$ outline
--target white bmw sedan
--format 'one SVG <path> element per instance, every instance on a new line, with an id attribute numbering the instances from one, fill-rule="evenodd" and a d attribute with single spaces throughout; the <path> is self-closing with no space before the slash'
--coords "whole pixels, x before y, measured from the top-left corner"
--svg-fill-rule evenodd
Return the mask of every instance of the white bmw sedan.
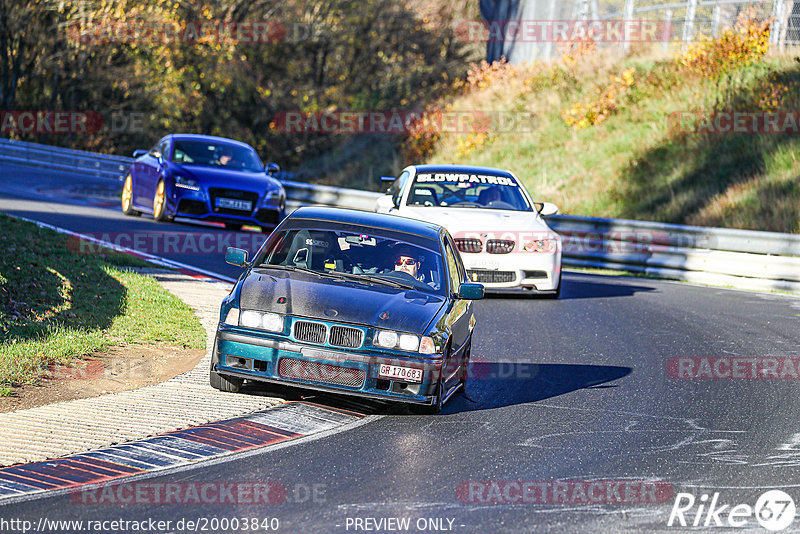
<path id="1" fill-rule="evenodd" d="M 394 182 L 386 194 L 378 199 L 374 210 L 439 224 L 447 229 L 454 238 L 471 282 L 482 283 L 488 293 L 526 292 L 558 299 L 561 286 L 561 237 L 548 226 L 543 217 L 556 214 L 559 208 L 552 203 L 535 203 L 520 182 L 510 171 L 484 167 L 449 165 L 419 165 L 406 167 L 398 178 L 383 179 Z"/>

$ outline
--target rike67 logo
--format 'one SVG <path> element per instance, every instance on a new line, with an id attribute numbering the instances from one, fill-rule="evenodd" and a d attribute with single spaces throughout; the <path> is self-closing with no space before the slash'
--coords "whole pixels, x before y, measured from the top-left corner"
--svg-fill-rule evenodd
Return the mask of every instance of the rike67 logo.
<path id="1" fill-rule="evenodd" d="M 697 498 L 694 494 L 681 492 L 677 494 L 667 524 L 671 527 L 741 527 L 752 526 L 751 518 L 755 518 L 760 526 L 770 531 L 780 531 L 785 529 L 793 523 L 796 513 L 796 506 L 792 497 L 782 490 L 770 490 L 759 496 L 754 506 L 744 503 L 736 504 L 724 503 L 720 502 L 720 495 L 717 491 L 711 496 L 704 494 Z"/>

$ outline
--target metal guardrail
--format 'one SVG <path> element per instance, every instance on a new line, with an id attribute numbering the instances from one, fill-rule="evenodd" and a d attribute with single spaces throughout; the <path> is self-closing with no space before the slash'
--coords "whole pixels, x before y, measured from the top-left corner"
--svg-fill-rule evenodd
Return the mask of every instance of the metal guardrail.
<path id="1" fill-rule="evenodd" d="M 597 268 L 635 272 L 663 278 L 752 289 L 800 292 L 800 235 L 730 229 L 686 226 L 653 222 L 558 215 L 548 218 L 548 223 L 563 238 L 563 262 L 565 266 Z M 55 169 L 100 177 L 120 182 L 134 158 L 107 155 L 0 139 L 0 161 Z M 372 210 L 379 193 L 282 180 L 289 199 L 295 203 L 327 205 Z"/>

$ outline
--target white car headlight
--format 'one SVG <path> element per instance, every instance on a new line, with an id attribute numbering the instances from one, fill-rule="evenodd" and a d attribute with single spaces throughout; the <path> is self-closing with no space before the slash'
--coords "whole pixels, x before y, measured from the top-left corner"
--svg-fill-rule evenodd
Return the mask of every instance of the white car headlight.
<path id="1" fill-rule="evenodd" d="M 524 242 L 523 249 L 527 252 L 549 253 L 551 254 L 557 252 L 558 240 L 556 239 L 543 239 L 539 240 L 532 240 Z"/>
<path id="2" fill-rule="evenodd" d="M 239 320 L 240 312 L 238 308 L 231 308 L 227 314 L 224 323 L 231 325 L 238 326 L 239 324 Z"/>
<path id="3" fill-rule="evenodd" d="M 387 348 L 395 348 L 398 343 L 398 335 L 395 331 L 380 330 L 376 338 L 376 345 Z"/>

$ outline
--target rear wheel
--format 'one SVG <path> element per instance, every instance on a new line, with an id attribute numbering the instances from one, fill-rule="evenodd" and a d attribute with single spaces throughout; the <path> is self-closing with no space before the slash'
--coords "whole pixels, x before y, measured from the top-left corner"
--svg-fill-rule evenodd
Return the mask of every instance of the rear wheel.
<path id="1" fill-rule="evenodd" d="M 239 392 L 244 381 L 242 378 L 225 376 L 220 374 L 215 370 L 219 360 L 215 350 L 212 356 L 211 366 L 209 375 L 210 381 L 210 385 L 214 388 L 221 391 L 235 393 Z"/>
<path id="2" fill-rule="evenodd" d="M 153 215 L 155 220 L 159 222 L 167 222 L 172 220 L 172 217 L 168 216 L 166 212 L 166 199 L 165 184 L 163 180 L 159 180 L 154 197 L 153 206 Z"/>
<path id="3" fill-rule="evenodd" d="M 136 216 L 141 215 L 139 211 L 133 209 L 132 202 L 133 190 L 132 177 L 130 173 L 128 173 L 123 186 L 121 198 L 122 211 L 125 215 L 132 216 Z"/>

